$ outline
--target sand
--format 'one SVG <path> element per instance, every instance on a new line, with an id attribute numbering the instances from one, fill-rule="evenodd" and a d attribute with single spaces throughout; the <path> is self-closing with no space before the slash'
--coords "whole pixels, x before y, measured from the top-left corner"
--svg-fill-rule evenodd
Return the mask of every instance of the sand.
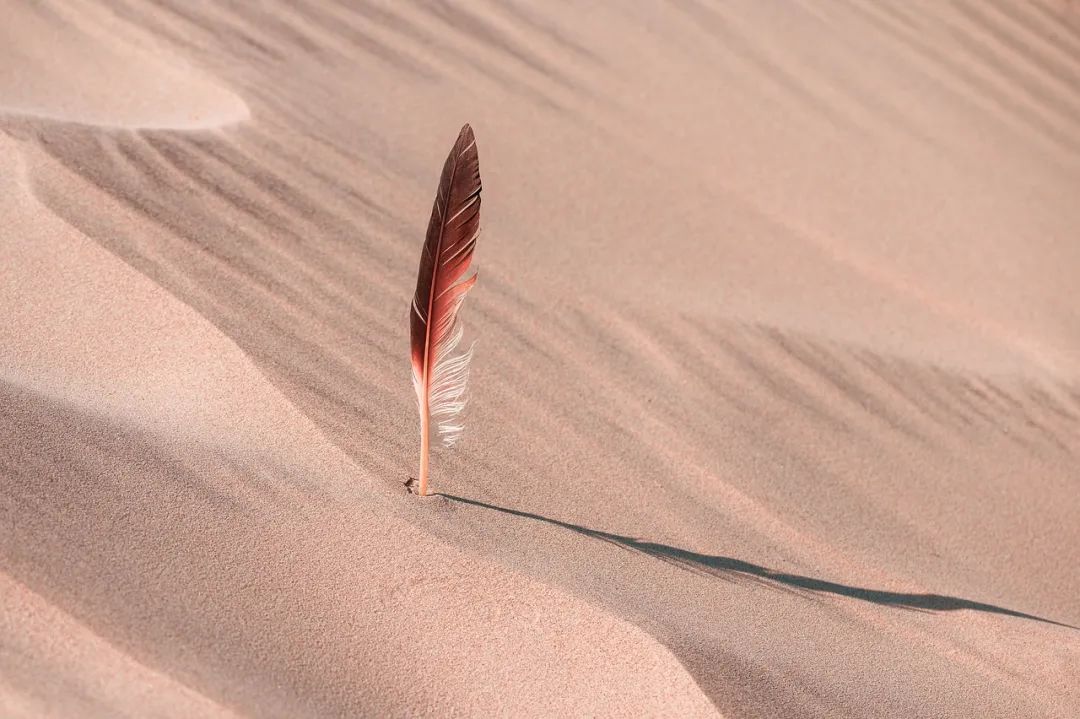
<path id="1" fill-rule="evenodd" d="M 785 3 L 332 2 L 215 3 L 0 2 L 0 601 L 0 715 L 7 717 L 397 716 L 1080 717 L 1080 253 L 1080 8 L 1067 0 Z M 411 496 L 401 484 L 417 469 L 418 425 L 408 363 L 408 311 L 421 244 L 443 158 L 465 121 L 476 129 L 484 187 L 479 281 L 462 312 L 468 338 L 477 340 L 463 443 L 433 456 L 431 498 Z"/>

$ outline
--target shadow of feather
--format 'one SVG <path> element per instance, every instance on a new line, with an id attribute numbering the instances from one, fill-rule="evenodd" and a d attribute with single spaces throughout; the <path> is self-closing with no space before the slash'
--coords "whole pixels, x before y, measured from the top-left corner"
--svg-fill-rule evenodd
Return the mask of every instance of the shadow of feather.
<path id="1" fill-rule="evenodd" d="M 780 589 L 804 593 L 810 596 L 828 594 L 846 597 L 880 605 L 925 612 L 942 612 L 968 610 L 1016 617 L 1073 629 L 1078 627 L 991 604 L 951 596 L 928 593 L 904 593 L 853 586 L 812 577 L 779 571 L 767 567 L 731 557 L 703 554 L 660 543 L 647 541 L 564 522 L 528 512 L 501 507 L 477 500 L 446 494 L 436 494 L 448 500 L 542 522 L 563 528 L 588 537 L 613 544 L 623 549 L 644 554 L 687 571 L 730 581 L 742 578 Z"/>

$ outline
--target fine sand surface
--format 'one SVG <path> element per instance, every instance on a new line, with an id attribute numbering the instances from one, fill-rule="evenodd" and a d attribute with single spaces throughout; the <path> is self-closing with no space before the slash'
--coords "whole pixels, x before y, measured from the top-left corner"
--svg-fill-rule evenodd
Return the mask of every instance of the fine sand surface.
<path id="1" fill-rule="evenodd" d="M 421 0 L 258 2 L 0 0 L 0 717 L 400 716 L 1080 717 L 1080 60 L 1080 5 L 1064 0 L 590 3 Z M 463 443 L 433 456 L 433 498 L 410 496 L 401 485 L 416 469 L 419 437 L 408 359 L 408 309 L 441 162 L 464 121 L 476 129 L 484 187 L 479 281 L 462 313 L 476 347 Z"/>

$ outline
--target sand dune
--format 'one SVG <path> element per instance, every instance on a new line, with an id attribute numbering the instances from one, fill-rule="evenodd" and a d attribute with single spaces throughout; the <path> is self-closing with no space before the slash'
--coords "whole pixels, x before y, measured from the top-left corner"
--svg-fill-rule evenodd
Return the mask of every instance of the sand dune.
<path id="1" fill-rule="evenodd" d="M 0 714 L 16 716 L 325 716 L 394 715 L 838 717 L 893 716 L 1072 717 L 1080 713 L 1080 315 L 1074 300 L 1080 218 L 1080 14 L 1065 0 L 918 3 L 611 3 L 588 7 L 512 2 L 95 3 L 5 3 L 0 42 L 0 565 Z M 416 420 L 407 359 L 407 315 L 421 241 L 441 160 L 463 121 L 476 128 L 485 188 L 480 281 L 463 313 L 469 335 L 478 339 L 464 444 L 433 459 L 435 497 L 421 500 L 401 488 L 416 462 Z"/>
<path id="2" fill-rule="evenodd" d="M 244 120 L 250 114 L 242 99 L 200 73 L 179 54 L 174 54 L 137 26 L 122 22 L 105 8 L 88 3 L 36 3 L 4 2 L 4 23 L 0 30 L 0 114 L 20 114 L 81 124 L 127 127 L 163 127 L 182 129 L 212 127 Z"/>

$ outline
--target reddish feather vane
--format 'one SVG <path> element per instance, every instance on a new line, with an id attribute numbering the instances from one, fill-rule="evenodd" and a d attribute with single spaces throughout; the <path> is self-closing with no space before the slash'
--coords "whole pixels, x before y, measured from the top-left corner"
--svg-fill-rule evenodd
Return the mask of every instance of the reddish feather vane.
<path id="1" fill-rule="evenodd" d="M 428 443 L 432 419 L 445 445 L 452 445 L 460 435 L 463 428 L 455 419 L 465 405 L 464 396 L 472 350 L 455 354 L 463 332 L 456 318 L 464 297 L 476 282 L 476 274 L 459 282 L 469 269 L 478 235 L 481 186 L 478 155 L 473 131 L 469 125 L 464 125 L 444 165 L 420 261 L 416 290 L 410 314 L 413 380 L 417 395 L 421 422 L 421 439 L 420 494 L 426 494 Z"/>

